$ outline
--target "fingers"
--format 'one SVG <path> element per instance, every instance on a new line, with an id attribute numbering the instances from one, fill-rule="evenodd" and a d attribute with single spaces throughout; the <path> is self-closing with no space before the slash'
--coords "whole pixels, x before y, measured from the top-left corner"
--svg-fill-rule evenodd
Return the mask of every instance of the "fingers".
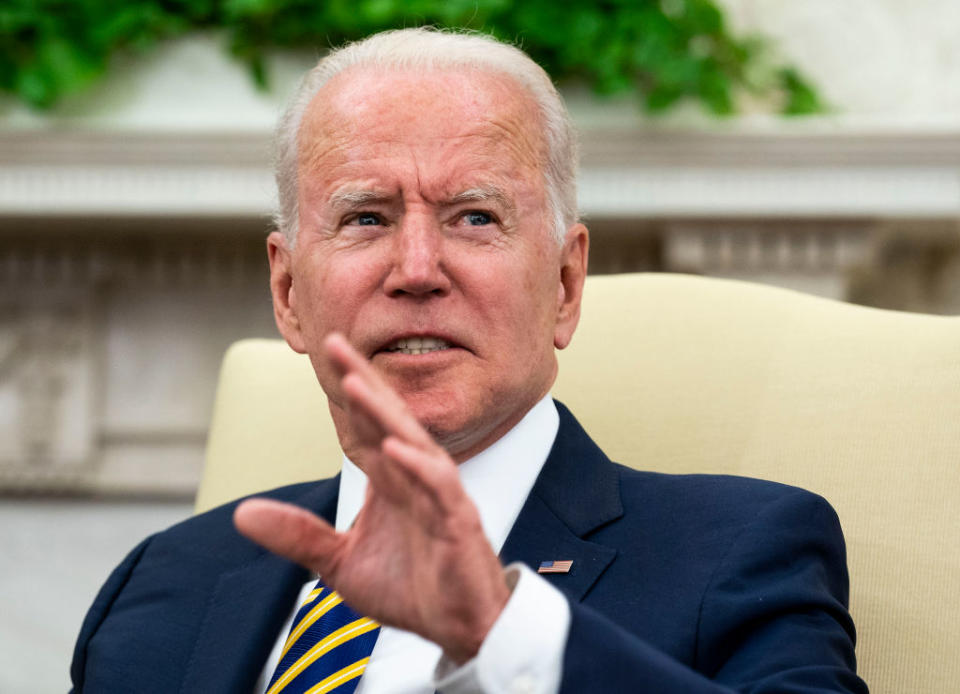
<path id="1" fill-rule="evenodd" d="M 419 490 L 425 492 L 446 510 L 460 498 L 461 487 L 454 463 L 444 449 L 435 443 L 431 437 L 409 413 L 401 402 L 402 411 L 395 410 L 371 388 L 370 384 L 353 371 L 344 378 L 343 387 L 351 401 L 383 426 L 385 434 L 378 443 L 382 455 L 371 456 L 364 468 L 373 485 L 383 493 L 396 500 L 408 499 Z"/>
<path id="2" fill-rule="evenodd" d="M 354 424 L 369 443 L 380 451 L 365 461 L 364 469 L 374 487 L 391 500 L 398 503 L 422 502 L 424 493 L 444 510 L 449 510 L 462 499 L 463 494 L 454 463 L 444 449 L 438 445 L 409 410 L 402 399 L 367 360 L 354 349 L 341 334 L 333 333 L 326 338 L 325 345 L 329 357 L 343 375 L 342 388 L 351 405 Z"/>
<path id="3" fill-rule="evenodd" d="M 421 448 L 428 449 L 437 447 L 432 438 L 410 412 L 400 397 L 386 384 L 380 385 L 373 382 L 364 375 L 351 371 L 344 378 L 342 383 L 344 391 L 354 406 L 358 408 L 381 428 L 385 434 L 395 436 Z"/>
<path id="4" fill-rule="evenodd" d="M 409 444 L 398 438 L 391 436 L 384 440 L 382 448 L 384 454 L 406 473 L 408 479 L 429 496 L 442 512 L 451 513 L 456 510 L 465 495 L 454 465 L 441 449 L 442 457 Z"/>
<path id="5" fill-rule="evenodd" d="M 254 498 L 243 502 L 237 506 L 233 518 L 235 526 L 240 533 L 271 551 L 321 574 L 328 574 L 340 543 L 339 535 L 328 523 L 305 509 L 293 505 L 267 499 Z"/>
<path id="6" fill-rule="evenodd" d="M 352 404 L 357 407 L 386 433 L 394 435 L 413 444 L 426 448 L 435 446 L 433 440 L 407 408 L 401 397 L 387 384 L 370 363 L 351 346 L 341 334 L 333 333 L 326 338 L 325 347 L 331 360 L 343 374 L 343 387 Z"/>

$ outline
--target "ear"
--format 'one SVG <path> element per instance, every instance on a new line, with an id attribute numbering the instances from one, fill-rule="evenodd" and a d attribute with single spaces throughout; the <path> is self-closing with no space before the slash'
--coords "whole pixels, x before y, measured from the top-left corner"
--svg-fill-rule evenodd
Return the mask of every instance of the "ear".
<path id="1" fill-rule="evenodd" d="M 589 232 L 584 225 L 578 223 L 568 231 L 561 254 L 560 280 L 558 288 L 557 317 L 555 327 L 554 344 L 557 349 L 563 349 L 569 344 L 579 321 L 582 295 L 587 269 L 589 246 Z"/>
<path id="2" fill-rule="evenodd" d="M 270 282 L 275 320 L 279 331 L 293 350 L 299 353 L 306 353 L 298 312 L 292 270 L 292 251 L 288 248 L 286 238 L 279 231 L 274 231 L 267 237 L 267 247 L 270 270 Z"/>

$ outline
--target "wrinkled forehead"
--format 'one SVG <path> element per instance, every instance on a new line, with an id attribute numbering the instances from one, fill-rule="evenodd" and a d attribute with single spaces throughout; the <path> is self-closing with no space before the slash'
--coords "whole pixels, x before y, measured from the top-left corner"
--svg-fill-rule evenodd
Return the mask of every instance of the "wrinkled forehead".
<path id="1" fill-rule="evenodd" d="M 298 157 L 301 168 L 315 162 L 328 151 L 348 143 L 360 141 L 374 142 L 400 139 L 412 143 L 439 138 L 453 139 L 478 135 L 501 141 L 520 157 L 539 169 L 546 160 L 546 146 L 539 109 L 532 95 L 513 77 L 504 73 L 475 68 L 426 68 L 354 66 L 337 75 L 319 90 L 306 109 L 298 135 Z"/>

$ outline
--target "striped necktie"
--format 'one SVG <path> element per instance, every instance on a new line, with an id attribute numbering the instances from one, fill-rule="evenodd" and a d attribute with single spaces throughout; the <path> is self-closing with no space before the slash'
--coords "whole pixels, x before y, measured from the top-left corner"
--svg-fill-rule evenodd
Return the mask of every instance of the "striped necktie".
<path id="1" fill-rule="evenodd" d="M 308 595 L 295 616 L 290 633 L 283 647 L 279 661 L 265 694 L 325 694 L 332 692 L 339 694 L 352 694 L 356 688 L 367 664 L 380 629 L 379 624 L 354 612 L 337 593 L 318 581 L 315 587 Z"/>

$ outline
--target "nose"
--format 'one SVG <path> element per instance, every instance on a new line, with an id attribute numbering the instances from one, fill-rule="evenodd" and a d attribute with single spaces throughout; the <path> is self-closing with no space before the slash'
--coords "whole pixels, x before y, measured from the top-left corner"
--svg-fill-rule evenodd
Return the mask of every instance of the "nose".
<path id="1" fill-rule="evenodd" d="M 408 295 L 417 297 L 440 296 L 447 294 L 450 289 L 450 279 L 447 274 L 444 259 L 444 239 L 442 231 L 438 225 L 428 219 L 406 219 L 394 235 L 392 264 L 384 284 L 384 292 L 393 297 Z"/>

